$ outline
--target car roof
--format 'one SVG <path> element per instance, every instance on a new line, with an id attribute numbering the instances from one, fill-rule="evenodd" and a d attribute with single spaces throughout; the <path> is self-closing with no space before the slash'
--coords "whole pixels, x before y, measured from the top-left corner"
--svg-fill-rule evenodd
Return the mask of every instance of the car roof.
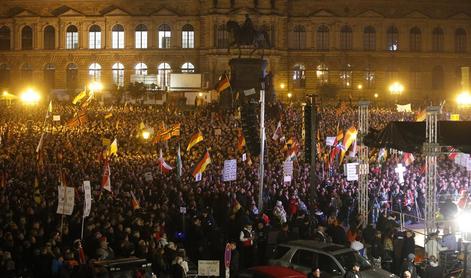
<path id="1" fill-rule="evenodd" d="M 296 241 L 291 241 L 287 243 L 281 244 L 279 245 L 282 246 L 293 247 L 297 247 L 319 251 L 325 252 L 334 255 L 340 254 L 352 251 L 352 249 L 346 247 L 338 244 L 331 243 L 327 243 L 311 240 L 294 240 Z"/>
<path id="2" fill-rule="evenodd" d="M 249 269 L 250 271 L 269 276 L 269 277 L 278 278 L 305 278 L 306 276 L 304 273 L 294 270 L 290 268 L 279 266 L 258 266 Z"/>

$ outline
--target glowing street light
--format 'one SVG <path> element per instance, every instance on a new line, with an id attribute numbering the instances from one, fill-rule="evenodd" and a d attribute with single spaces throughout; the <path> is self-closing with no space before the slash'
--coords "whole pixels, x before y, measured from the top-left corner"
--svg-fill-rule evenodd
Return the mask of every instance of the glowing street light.
<path id="1" fill-rule="evenodd" d="M 34 105 L 38 103 L 41 97 L 39 93 L 33 89 L 32 88 L 28 88 L 26 91 L 21 94 L 20 99 L 24 104 L 29 105 Z"/>
<path id="2" fill-rule="evenodd" d="M 471 95 L 468 91 L 464 91 L 458 95 L 456 99 L 457 104 L 460 106 L 470 106 L 471 104 Z"/>
<path id="3" fill-rule="evenodd" d="M 357 90 L 362 90 L 363 87 L 362 84 L 358 84 L 357 88 L 359 89 Z"/>
<path id="4" fill-rule="evenodd" d="M 400 83 L 399 82 L 395 82 L 389 86 L 389 90 L 391 94 L 396 95 L 401 95 L 404 90 L 404 86 Z"/>
<path id="5" fill-rule="evenodd" d="M 286 87 L 285 83 L 280 83 L 280 89 L 285 89 L 285 85 Z"/>
<path id="6" fill-rule="evenodd" d="M 142 136 L 144 140 L 148 140 L 150 137 L 150 132 L 146 131 L 143 131 L 142 134 Z"/>
<path id="7" fill-rule="evenodd" d="M 99 92 L 103 90 L 103 84 L 101 82 L 93 81 L 95 82 L 91 82 L 88 87 L 89 87 L 89 90 L 93 92 Z"/>
<path id="8" fill-rule="evenodd" d="M 379 96 L 378 93 L 375 93 L 374 96 L 376 98 L 380 97 Z"/>
<path id="9" fill-rule="evenodd" d="M 288 93 L 287 95 L 290 100 L 292 96 L 292 93 Z"/>

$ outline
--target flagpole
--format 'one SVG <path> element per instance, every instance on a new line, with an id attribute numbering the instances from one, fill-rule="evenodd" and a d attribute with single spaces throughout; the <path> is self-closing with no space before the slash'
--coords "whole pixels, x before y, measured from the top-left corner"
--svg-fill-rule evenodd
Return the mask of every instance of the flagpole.
<path id="1" fill-rule="evenodd" d="M 84 226 L 85 215 L 83 213 L 82 217 L 81 230 L 81 240 L 83 240 Z M 82 182 L 82 189 L 84 196 L 84 206 L 85 204 L 85 192 L 84 185 Z"/>
<path id="2" fill-rule="evenodd" d="M 260 96 L 260 148 L 259 171 L 259 184 L 258 205 L 259 211 L 262 211 L 263 207 L 263 199 L 264 177 L 264 162 L 265 140 L 265 127 L 264 123 L 265 111 L 265 91 L 264 84 L 262 81 L 261 85 Z"/>

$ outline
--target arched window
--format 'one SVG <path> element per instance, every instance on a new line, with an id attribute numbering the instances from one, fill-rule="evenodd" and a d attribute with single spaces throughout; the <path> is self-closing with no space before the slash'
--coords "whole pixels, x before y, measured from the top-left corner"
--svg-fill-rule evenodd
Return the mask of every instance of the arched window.
<path id="1" fill-rule="evenodd" d="M 340 76 L 339 76 L 342 82 L 342 87 L 345 88 L 351 88 L 352 86 L 352 69 L 350 64 L 347 64 L 344 69 L 340 72 Z"/>
<path id="2" fill-rule="evenodd" d="M 89 67 L 89 77 L 90 81 L 100 81 L 101 79 L 101 70 L 102 68 L 100 64 L 96 63 L 92 63 Z"/>
<path id="3" fill-rule="evenodd" d="M 195 68 L 193 64 L 189 62 L 184 63 L 181 67 L 181 72 L 184 73 L 193 73 L 195 72 Z"/>
<path id="4" fill-rule="evenodd" d="M 52 50 L 55 49 L 55 29 L 54 27 L 49 25 L 50 26 L 45 27 L 44 29 L 44 33 L 43 37 L 44 41 L 44 49 L 48 50 Z"/>
<path id="5" fill-rule="evenodd" d="M 410 51 L 421 51 L 421 32 L 419 28 L 417 27 L 415 27 L 410 30 Z"/>
<path id="6" fill-rule="evenodd" d="M 163 88 L 169 86 L 170 84 L 170 78 L 171 68 L 169 64 L 164 62 L 165 63 L 161 63 L 158 67 L 158 83 L 159 87 Z"/>
<path id="7" fill-rule="evenodd" d="M 196 47 L 194 45 L 195 38 L 194 37 L 194 29 L 192 25 L 188 24 L 187 24 L 183 26 L 182 31 L 182 48 L 192 48 Z"/>
<path id="8" fill-rule="evenodd" d="M 364 50 L 375 50 L 376 48 L 376 32 L 374 27 L 372 26 L 368 26 L 364 28 L 363 40 L 364 44 Z"/>
<path id="9" fill-rule="evenodd" d="M 227 48 L 229 43 L 229 38 L 228 40 L 229 34 L 226 28 L 225 24 L 222 24 L 220 25 L 215 26 L 216 32 L 215 31 L 216 36 L 215 40 L 216 48 L 220 48 L 219 49 L 223 48 Z"/>
<path id="10" fill-rule="evenodd" d="M 100 49 L 101 47 L 101 30 L 100 26 L 96 25 L 92 25 L 89 30 L 89 48 L 92 49 Z"/>
<path id="11" fill-rule="evenodd" d="M 321 50 L 325 51 L 329 49 L 329 29 L 327 26 L 323 25 L 322 25 L 318 27 L 316 35 L 316 46 L 317 50 Z"/>
<path id="12" fill-rule="evenodd" d="M 304 26 L 302 25 L 295 25 L 293 29 L 292 38 L 291 40 L 290 38 L 290 44 L 291 42 L 290 48 L 295 49 L 305 49 L 306 47 L 306 31 Z"/>
<path id="13" fill-rule="evenodd" d="M 44 68 L 44 79 L 45 87 L 49 89 L 51 89 L 55 88 L 55 72 L 56 68 L 54 64 L 49 64 L 46 64 Z"/>
<path id="14" fill-rule="evenodd" d="M 461 28 L 460 28 L 455 31 L 455 51 L 458 52 L 466 52 L 467 50 L 467 35 L 465 30 Z"/>
<path id="15" fill-rule="evenodd" d="M 442 52 L 444 49 L 444 34 L 443 30 L 439 27 L 437 27 L 433 29 L 432 34 L 432 51 L 437 52 Z"/>
<path id="16" fill-rule="evenodd" d="M 29 26 L 24 26 L 21 33 L 21 49 L 24 50 L 31 50 L 33 46 L 33 32 L 31 27 Z"/>
<path id="17" fill-rule="evenodd" d="M 112 67 L 112 71 L 113 83 L 119 87 L 123 87 L 124 85 L 124 65 L 120 63 L 115 63 Z"/>
<path id="18" fill-rule="evenodd" d="M 27 83 L 32 81 L 33 68 L 31 64 L 27 63 L 26 63 L 21 66 L 21 79 L 22 81 Z"/>
<path id="19" fill-rule="evenodd" d="M 112 48 L 115 49 L 124 49 L 124 28 L 122 25 L 118 24 L 112 27 Z"/>
<path id="20" fill-rule="evenodd" d="M 6 64 L 1 64 L 0 67 L 0 88 L 5 88 L 9 87 L 10 83 L 10 67 Z"/>
<path id="21" fill-rule="evenodd" d="M 72 64 L 67 65 L 66 74 L 66 85 L 69 90 L 74 90 L 78 88 L 78 68 L 76 64 L 70 63 Z"/>
<path id="22" fill-rule="evenodd" d="M 432 89 L 435 90 L 440 90 L 444 88 L 444 75 L 443 68 L 440 66 L 435 66 L 432 70 Z"/>
<path id="23" fill-rule="evenodd" d="M 76 26 L 72 25 L 66 29 L 66 49 L 78 49 L 78 30 Z"/>
<path id="24" fill-rule="evenodd" d="M 171 44 L 171 31 L 170 26 L 166 24 L 163 24 L 159 26 L 158 31 L 158 47 L 161 48 L 170 48 Z"/>
<path id="25" fill-rule="evenodd" d="M 399 33 L 397 27 L 393 26 L 390 26 L 387 30 L 387 35 L 386 33 L 387 41 L 387 50 L 392 51 L 397 51 L 399 48 L 399 40 L 398 42 Z"/>
<path id="26" fill-rule="evenodd" d="M 324 84 L 328 83 L 328 67 L 324 64 L 320 64 L 316 69 L 316 75 L 317 79 L 320 84 Z"/>
<path id="27" fill-rule="evenodd" d="M 293 68 L 293 73 L 292 78 L 293 84 L 293 88 L 297 89 L 298 88 L 305 88 L 305 66 L 301 64 L 296 64 Z"/>
<path id="28" fill-rule="evenodd" d="M 11 35 L 10 28 L 6 27 L 8 26 L 4 26 L 0 28 L 0 50 L 10 50 L 11 48 Z"/>
<path id="29" fill-rule="evenodd" d="M 148 46 L 148 31 L 147 26 L 143 24 L 140 24 L 136 27 L 135 32 L 135 48 L 140 49 L 146 49 Z"/>
<path id="30" fill-rule="evenodd" d="M 138 63 L 135 67 L 135 74 L 138 75 L 147 75 L 147 71 L 148 69 L 146 64 L 142 63 Z"/>
<path id="31" fill-rule="evenodd" d="M 345 26 L 343 26 L 340 31 L 340 49 L 345 50 L 352 50 L 353 46 L 353 32 L 351 27 L 347 25 Z"/>
<path id="32" fill-rule="evenodd" d="M 364 73 L 365 82 L 367 90 L 368 89 L 373 89 L 375 86 L 375 73 L 373 69 L 369 68 L 367 68 Z"/>

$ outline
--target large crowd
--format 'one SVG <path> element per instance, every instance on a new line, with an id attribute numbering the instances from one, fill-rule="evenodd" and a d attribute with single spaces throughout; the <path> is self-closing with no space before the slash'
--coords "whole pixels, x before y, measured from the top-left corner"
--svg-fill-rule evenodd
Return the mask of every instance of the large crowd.
<path id="1" fill-rule="evenodd" d="M 104 106 L 94 103 L 87 110 L 88 122 L 72 128 L 65 123 L 73 117 L 74 106 L 53 102 L 53 115 L 61 115 L 61 121 L 55 122 L 49 116 L 45 121 L 46 107 L 1 106 L 0 114 L 0 272 L 2 277 L 88 277 L 94 272 L 93 262 L 133 256 L 149 260 L 157 277 L 185 277 L 196 262 L 201 259 L 223 260 L 226 244 L 231 247 L 232 257 L 230 265 L 231 277 L 236 277 L 239 270 L 252 266 L 267 264 L 270 250 L 277 244 L 296 239 L 312 239 L 331 242 L 354 248 L 384 268 L 399 275 L 408 271 L 414 276 L 413 262 L 416 254 L 413 232 L 398 233 L 398 212 L 407 212 L 409 221 L 416 221 L 424 216 L 425 192 L 424 159 L 419 153 L 404 175 L 404 183 L 400 183 L 394 167 L 404 158 L 400 152 L 390 152 L 384 162 L 378 160 L 378 150 L 371 150 L 369 186 L 370 224 L 365 229 L 358 215 L 357 182 L 348 182 L 337 159 L 329 166 L 326 157 L 331 151 L 322 138 L 336 135 L 338 128 L 344 130 L 357 123 L 356 107 L 342 106 L 342 111 L 333 106 L 322 106 L 320 113 L 320 153 L 316 171 L 318 178 L 315 187 L 309 184 L 309 164 L 304 162 L 301 106 L 274 104 L 267 106 L 267 153 L 265 161 L 263 208 L 258 208 L 258 158 L 237 147 L 241 124 L 240 116 L 236 111 L 220 109 L 212 104 L 190 109 L 168 106 L 148 106 L 132 105 Z M 467 205 L 468 172 L 444 155 L 438 158 L 438 191 L 442 216 L 448 219 L 458 211 L 455 201 L 461 198 L 462 209 Z M 395 112 L 393 108 L 370 107 L 370 126 L 380 128 L 394 120 L 414 120 L 413 114 Z M 118 143 L 118 153 L 110 158 L 111 192 L 103 190 L 102 186 L 104 138 L 111 141 L 116 138 Z M 57 215 L 58 185 L 75 187 L 75 207 L 72 216 Z M 180 134 L 162 143 L 142 138 L 142 129 L 157 131 L 173 124 L 180 124 Z M 431 238 L 428 253 L 433 255 L 427 269 L 438 267 L 439 252 L 444 249 L 455 250 L 460 246 L 444 239 Z M 294 163 L 292 181 L 284 182 L 283 163 L 287 159 L 286 143 L 299 142 L 300 148 Z M 237 159 L 237 180 L 229 182 L 222 182 L 223 163 L 229 159 Z M 84 195 L 82 185 L 84 180 L 91 181 L 93 201 L 89 217 L 83 218 Z M 199 182 L 192 175 L 193 169 L 206 151 L 210 153 L 211 161 Z M 190 137 L 199 130 L 204 135 L 204 140 L 186 152 Z M 161 151 L 166 162 L 175 168 L 168 173 L 157 167 Z M 182 176 L 176 172 L 178 146 L 182 151 Z M 39 170 L 36 149 L 43 133 L 41 166 Z M 272 136 L 281 121 L 281 137 L 274 140 Z M 140 207 L 133 206 L 133 195 Z"/>

